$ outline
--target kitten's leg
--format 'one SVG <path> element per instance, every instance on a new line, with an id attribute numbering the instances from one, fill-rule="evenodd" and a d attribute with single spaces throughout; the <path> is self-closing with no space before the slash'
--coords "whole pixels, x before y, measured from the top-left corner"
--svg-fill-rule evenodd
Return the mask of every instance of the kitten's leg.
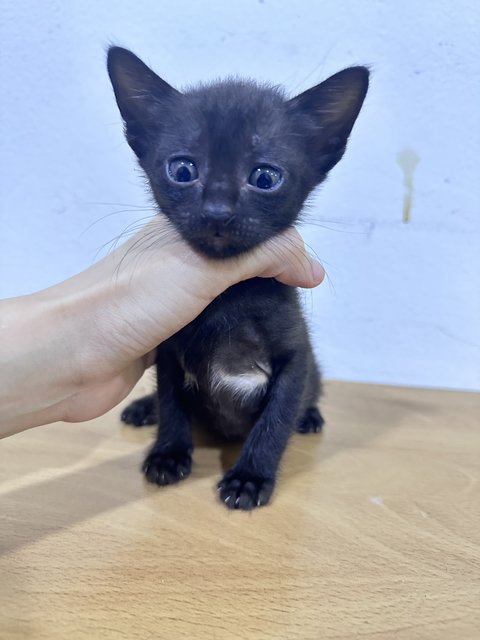
<path id="1" fill-rule="evenodd" d="M 306 356 L 309 362 L 309 373 L 306 386 L 306 392 L 303 405 L 306 408 L 297 423 L 296 431 L 303 434 L 310 433 L 317 433 L 321 431 L 324 424 L 324 420 L 317 406 L 318 401 L 321 395 L 322 390 L 321 377 L 318 366 L 316 363 L 311 348 Z"/>
<path id="2" fill-rule="evenodd" d="M 306 434 L 307 433 L 317 433 L 321 431 L 325 422 L 323 417 L 320 412 L 316 406 L 310 406 L 298 422 L 296 429 L 298 433 Z"/>
<path id="3" fill-rule="evenodd" d="M 157 401 L 156 394 L 152 393 L 129 404 L 124 410 L 121 415 L 121 420 L 125 423 L 137 427 L 154 424 L 158 422 Z"/>
<path id="4" fill-rule="evenodd" d="M 160 485 L 166 485 L 175 483 L 187 477 L 191 472 L 193 446 L 191 428 L 191 422 L 181 399 L 184 379 L 184 375 L 174 353 L 162 344 L 158 349 L 156 362 L 157 366 L 159 422 L 159 428 L 156 441 L 146 458 L 143 465 L 143 471 L 148 481 Z"/>
<path id="5" fill-rule="evenodd" d="M 229 509 L 249 509 L 267 504 L 272 494 L 275 484 L 278 466 L 287 444 L 298 420 L 307 374 L 302 354 L 296 352 L 276 375 L 271 387 L 265 408 L 252 429 L 244 445 L 240 457 L 232 469 L 228 471 L 218 485 L 220 498 Z"/>

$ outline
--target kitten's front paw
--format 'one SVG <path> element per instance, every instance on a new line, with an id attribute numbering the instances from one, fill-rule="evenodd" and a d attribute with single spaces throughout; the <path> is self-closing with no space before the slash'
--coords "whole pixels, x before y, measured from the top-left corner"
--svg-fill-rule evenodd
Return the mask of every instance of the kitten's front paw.
<path id="1" fill-rule="evenodd" d="M 309 407 L 299 422 L 297 426 L 297 432 L 304 434 L 309 433 L 317 433 L 321 431 L 323 427 L 324 423 L 324 419 L 316 407 Z"/>
<path id="2" fill-rule="evenodd" d="M 121 420 L 127 424 L 138 427 L 155 424 L 157 421 L 157 413 L 155 399 L 150 395 L 135 401 L 134 401 L 125 408 L 121 415 Z"/>
<path id="3" fill-rule="evenodd" d="M 184 479 L 190 474 L 192 465 L 192 458 L 189 450 L 181 450 L 179 451 L 164 453 L 156 451 L 152 451 L 145 459 L 142 469 L 145 476 L 149 482 L 162 486 L 173 484 Z"/>
<path id="4" fill-rule="evenodd" d="M 273 492 L 275 481 L 272 479 L 262 478 L 243 472 L 243 474 L 233 469 L 226 473 L 222 480 L 218 484 L 219 497 L 229 509 L 237 509 L 250 510 L 256 507 L 262 506 L 268 503 Z"/>

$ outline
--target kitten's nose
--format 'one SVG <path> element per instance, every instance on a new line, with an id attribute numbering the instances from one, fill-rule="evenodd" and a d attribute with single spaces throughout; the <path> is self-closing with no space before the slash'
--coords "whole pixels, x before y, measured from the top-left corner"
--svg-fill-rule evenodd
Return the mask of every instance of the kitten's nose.
<path id="1" fill-rule="evenodd" d="M 227 225 L 232 222 L 235 216 L 232 206 L 226 203 L 218 202 L 205 202 L 201 215 L 205 220 L 219 224 Z"/>

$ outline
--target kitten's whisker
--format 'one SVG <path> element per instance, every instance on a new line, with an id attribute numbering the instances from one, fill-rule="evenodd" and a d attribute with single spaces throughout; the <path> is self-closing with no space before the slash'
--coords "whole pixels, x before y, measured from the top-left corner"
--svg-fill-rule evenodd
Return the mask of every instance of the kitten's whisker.
<path id="1" fill-rule="evenodd" d="M 96 225 L 109 217 L 123 213 L 131 213 L 129 212 L 136 213 L 142 211 L 150 211 L 153 213 L 150 215 L 140 219 L 141 220 L 147 220 L 157 213 L 151 209 L 153 208 L 146 208 L 142 209 L 138 209 L 132 210 L 125 209 L 112 212 L 103 216 L 99 218 L 94 221 L 89 225 L 81 232 L 80 237 L 84 235 Z"/>
<path id="2" fill-rule="evenodd" d="M 309 220 L 304 222 L 305 227 L 312 226 L 324 229 L 330 231 L 344 233 L 353 234 L 364 235 L 369 233 L 369 231 L 357 231 L 353 230 L 345 229 L 332 228 L 318 221 L 313 221 Z M 333 223 L 336 224 L 343 224 L 341 223 Z"/>
<path id="3" fill-rule="evenodd" d="M 307 272 L 307 268 L 303 261 L 297 252 L 298 246 L 293 240 L 287 239 L 287 242 L 277 246 L 277 250 L 280 256 L 284 258 L 286 262 L 292 262 L 292 259 L 297 266 L 302 268 L 304 274 L 308 276 Z"/>
<path id="4" fill-rule="evenodd" d="M 172 226 L 163 219 L 161 224 L 155 225 L 133 243 L 128 249 L 120 261 L 116 268 L 117 277 L 119 272 L 127 258 L 129 258 L 132 251 L 137 252 L 136 261 L 143 259 L 148 260 L 151 256 L 151 252 L 157 249 L 159 250 L 168 243 L 178 241 L 178 235 Z M 135 263 L 132 269 L 132 278 L 135 270 Z"/>
<path id="5" fill-rule="evenodd" d="M 291 261 L 292 257 L 298 266 L 302 266 L 306 269 L 305 263 L 304 262 L 297 252 L 298 248 L 297 244 L 293 240 L 288 240 L 288 244 L 283 246 L 279 253 L 287 252 L 287 260 L 289 257 Z"/>
<path id="6" fill-rule="evenodd" d="M 97 251 L 95 255 L 94 260 L 98 259 L 99 254 L 108 246 L 107 255 L 116 249 L 120 241 L 129 237 L 134 234 L 145 226 L 144 220 L 151 220 L 154 216 L 149 216 L 138 220 L 137 220 L 129 224 L 120 234 L 109 241 L 103 244 Z"/>
<path id="7" fill-rule="evenodd" d="M 315 258 L 319 261 L 321 261 L 319 256 L 316 250 L 308 243 L 304 241 L 304 246 L 307 248 L 310 255 Z"/>
<path id="8" fill-rule="evenodd" d="M 85 202 L 86 205 L 93 206 L 119 206 L 128 208 L 133 210 L 134 209 L 139 209 L 141 210 L 145 208 L 145 205 L 138 205 L 130 203 L 114 202 Z"/>
<path id="9" fill-rule="evenodd" d="M 144 221 L 151 221 L 155 219 L 156 215 L 149 215 L 133 221 L 127 225 L 122 233 L 117 238 L 124 236 L 128 236 L 132 235 L 146 226 L 147 223 Z"/>
<path id="10" fill-rule="evenodd" d="M 339 43 L 336 42 L 331 44 L 331 45 L 327 50 L 321 61 L 311 69 L 311 71 L 299 82 L 291 90 L 296 93 L 312 76 L 312 75 L 317 73 L 319 69 L 324 68 L 325 63 L 327 59 L 330 55 L 332 51 Z"/>
<path id="11" fill-rule="evenodd" d="M 147 258 L 150 248 L 154 245 L 156 240 L 154 232 L 149 232 L 149 233 L 136 240 L 127 250 L 117 265 L 115 271 L 115 276 L 117 280 L 120 276 L 120 272 L 126 260 L 132 257 L 132 252 L 136 249 L 136 257 L 133 258 L 137 263 L 142 258 Z M 135 263 L 134 263 L 131 274 L 130 281 L 133 276 L 135 268 Z"/>
<path id="12" fill-rule="evenodd" d="M 284 255 L 286 260 L 294 256 L 295 260 L 299 266 L 303 266 L 303 273 L 308 277 L 310 274 L 307 273 L 307 268 L 297 254 L 297 246 L 293 240 L 289 240 L 288 244 L 293 248 L 289 249 L 284 245 L 278 248 L 280 255 Z M 318 260 L 322 265 L 324 269 L 325 273 L 325 278 L 329 284 L 330 287 L 334 289 L 333 283 L 327 271 L 326 264 L 329 264 L 322 260 L 321 258 L 313 247 L 311 247 L 308 243 L 304 243 L 310 254 Z M 282 254 L 283 251 L 288 252 Z"/>

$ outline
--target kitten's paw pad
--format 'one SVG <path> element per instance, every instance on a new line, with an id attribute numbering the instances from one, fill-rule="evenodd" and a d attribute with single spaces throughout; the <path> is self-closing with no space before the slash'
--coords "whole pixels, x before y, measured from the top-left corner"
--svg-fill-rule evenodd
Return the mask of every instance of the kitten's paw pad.
<path id="1" fill-rule="evenodd" d="M 224 477 L 218 484 L 219 497 L 229 509 L 237 509 L 250 510 L 256 507 L 262 506 L 268 503 L 273 492 L 275 482 L 272 479 L 260 478 L 253 475 L 241 474 L 232 470 L 226 473 Z"/>
<path id="2" fill-rule="evenodd" d="M 142 469 L 147 480 L 152 483 L 162 486 L 176 483 L 184 479 L 190 474 L 192 465 L 192 458 L 190 453 L 185 450 L 180 450 L 182 451 L 165 453 L 157 452 L 153 452 L 148 455 L 145 460 Z"/>
<path id="3" fill-rule="evenodd" d="M 302 418 L 299 422 L 297 426 L 297 432 L 304 434 L 309 433 L 317 433 L 321 431 L 324 424 L 324 420 L 318 409 L 315 407 L 309 407 Z"/>
<path id="4" fill-rule="evenodd" d="M 153 398 L 147 397 L 135 401 L 128 405 L 123 411 L 121 415 L 121 420 L 127 424 L 138 427 L 155 424 L 157 421 L 157 415 L 156 408 Z"/>

